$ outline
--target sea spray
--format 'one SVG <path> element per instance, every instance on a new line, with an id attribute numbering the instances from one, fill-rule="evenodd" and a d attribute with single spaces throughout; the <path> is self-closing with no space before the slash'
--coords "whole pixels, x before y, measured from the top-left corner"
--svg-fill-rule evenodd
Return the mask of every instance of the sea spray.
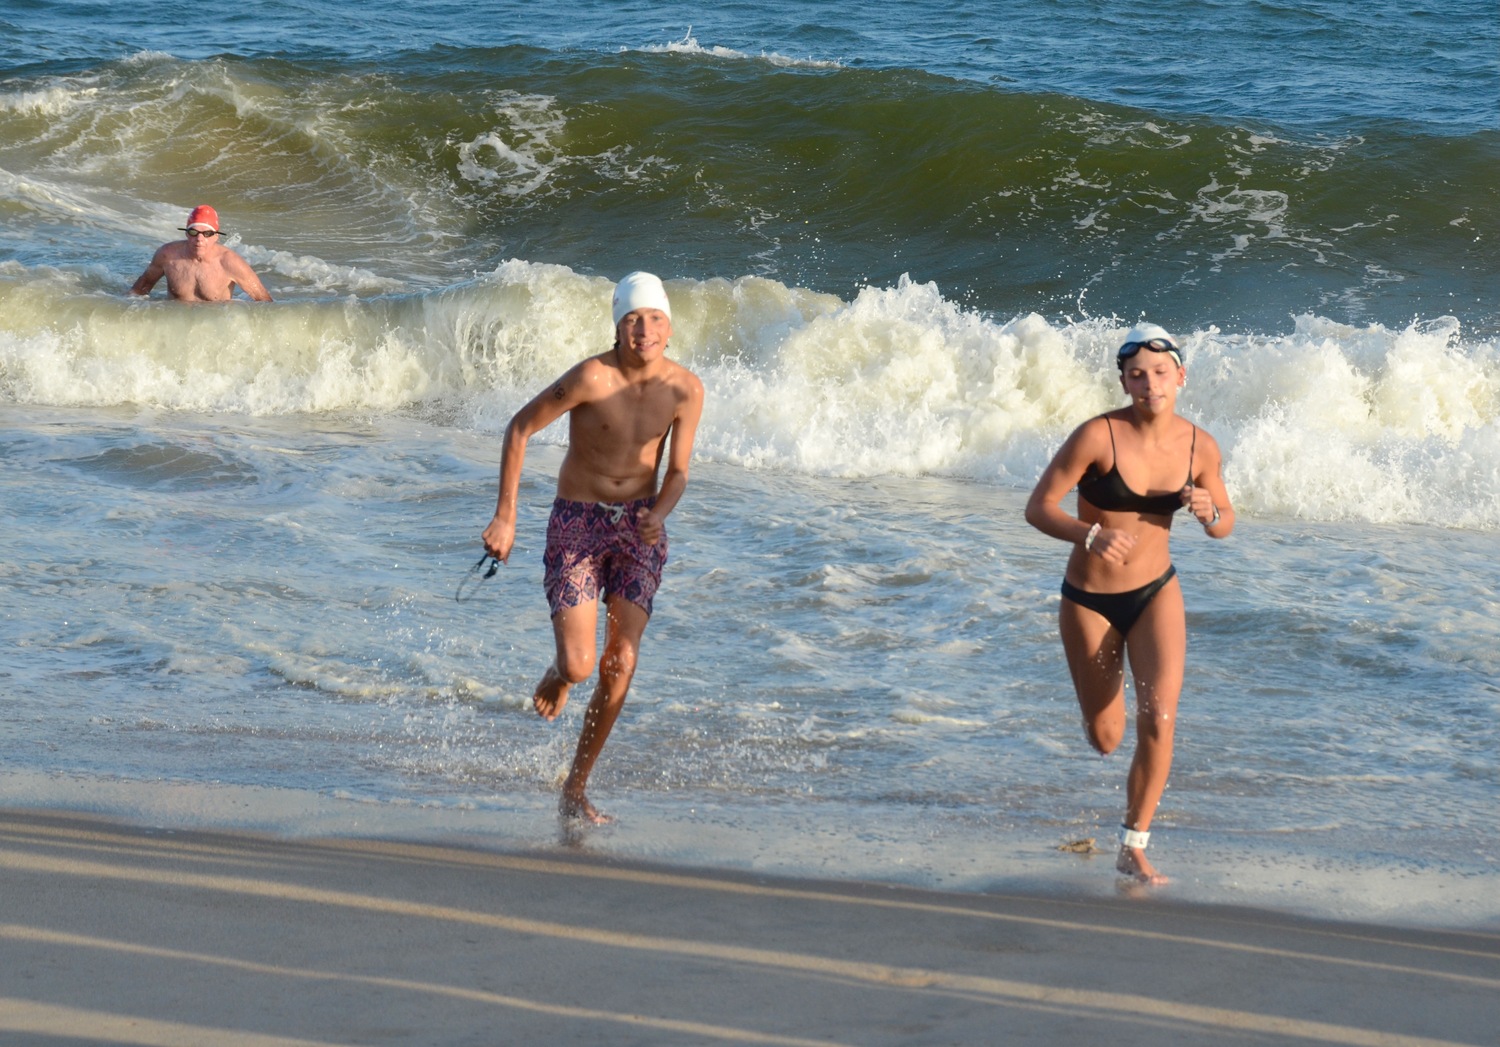
<path id="1" fill-rule="evenodd" d="M 1050 322 L 1035 314 L 1002 319 L 954 304 L 934 285 L 903 279 L 890 288 L 867 287 L 848 302 L 759 278 L 667 281 L 676 306 L 671 353 L 703 375 L 709 396 L 697 453 L 737 465 L 826 476 L 939 475 L 1028 487 L 1067 432 L 1087 418 L 1124 402 L 1112 358 L 1124 321 Z M 609 348 L 608 281 L 557 266 L 510 261 L 484 277 L 429 293 L 194 309 L 75 292 L 66 281 L 0 280 L 9 329 L 0 334 L 0 390 L 12 402 L 56 406 L 139 406 L 258 415 L 402 411 L 497 431 L 514 410 L 578 360 Z M 1494 342 L 1466 338 L 1453 318 L 1394 330 L 1303 316 L 1284 334 L 1228 334 L 1214 328 L 1174 332 L 1185 342 L 1189 379 L 1178 409 L 1217 436 L 1226 453 L 1226 476 L 1242 511 L 1313 519 L 1443 523 L 1488 529 L 1500 527 L 1500 486 L 1492 467 L 1500 437 L 1500 360 Z"/>

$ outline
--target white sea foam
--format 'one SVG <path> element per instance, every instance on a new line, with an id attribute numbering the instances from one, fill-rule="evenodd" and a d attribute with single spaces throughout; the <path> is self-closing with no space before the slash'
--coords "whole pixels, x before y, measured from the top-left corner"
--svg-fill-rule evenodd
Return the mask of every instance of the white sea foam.
<path id="1" fill-rule="evenodd" d="M 121 64 L 127 66 L 150 66 L 168 62 L 176 62 L 176 58 L 168 52 L 148 49 L 136 52 L 121 60 Z"/>
<path id="2" fill-rule="evenodd" d="M 843 63 L 827 59 L 797 58 L 766 51 L 755 54 L 720 46 L 703 47 L 693 36 L 690 26 L 681 39 L 658 45 L 645 45 L 634 49 L 649 53 L 671 53 L 701 55 L 725 59 L 762 61 L 775 66 L 820 69 L 843 68 Z M 622 51 L 631 49 L 621 47 Z"/>
<path id="3" fill-rule="evenodd" d="M 88 104 L 97 92 L 97 88 L 57 84 L 33 90 L 0 92 L 0 112 L 6 112 L 55 118 L 70 112 L 80 105 Z"/>
<path id="4" fill-rule="evenodd" d="M 376 295 L 395 293 L 407 289 L 403 282 L 360 267 L 334 264 L 317 257 L 241 244 L 232 238 L 227 245 L 239 251 L 256 270 L 279 273 L 296 281 L 300 286 L 316 292 L 339 294 Z"/>
<path id="5" fill-rule="evenodd" d="M 454 143 L 458 157 L 458 170 L 462 178 L 492 186 L 511 198 L 525 196 L 546 185 L 558 163 L 565 159 L 565 151 L 555 143 L 566 130 L 566 118 L 551 97 L 507 91 L 499 93 L 492 103 L 495 113 L 502 121 L 502 126 L 482 133 L 469 141 Z"/>
<path id="6" fill-rule="evenodd" d="M 673 353 L 703 375 L 711 399 L 699 434 L 699 454 L 744 466 L 830 476 L 949 475 L 1015 486 L 1029 485 L 1068 431 L 1085 419 L 1122 402 L 1111 355 L 1124 326 L 1105 320 L 1056 325 L 1034 315 L 999 321 L 947 301 L 935 285 L 906 281 L 865 289 L 849 302 L 757 278 L 669 282 L 676 322 Z M 324 411 L 436 409 L 484 430 L 497 430 L 522 402 L 577 360 L 608 347 L 608 279 L 514 260 L 468 284 L 425 294 L 189 309 L 78 293 L 76 282 L 10 266 L 0 286 L 9 323 L 0 337 L 0 392 L 15 402 L 62 405 L 142 404 L 182 410 L 285 414 Z M 1178 409 L 1216 435 L 1226 454 L 1226 477 L 1242 512 L 1329 520 L 1428 521 L 1490 529 L 1500 522 L 1500 364 L 1494 344 L 1467 340 L 1450 317 L 1395 330 L 1345 325 L 1306 315 L 1283 334 L 1225 335 L 1215 329 L 1184 333 L 1190 379 Z M 386 289 L 378 275 L 251 249 L 252 257 L 331 286 Z"/>

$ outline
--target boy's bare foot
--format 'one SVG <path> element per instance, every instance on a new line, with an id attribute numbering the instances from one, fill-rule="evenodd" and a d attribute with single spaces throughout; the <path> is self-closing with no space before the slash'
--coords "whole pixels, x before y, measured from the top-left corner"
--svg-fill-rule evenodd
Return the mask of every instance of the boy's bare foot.
<path id="1" fill-rule="evenodd" d="M 544 676 L 537 686 L 533 696 L 533 705 L 539 715 L 547 721 L 555 720 L 567 703 L 571 686 L 557 671 L 555 666 L 549 666 Z"/>
<path id="2" fill-rule="evenodd" d="M 571 793 L 565 790 L 559 799 L 559 814 L 566 819 L 581 819 L 597 825 L 607 824 L 613 821 L 612 817 L 601 812 L 592 805 L 582 791 Z"/>
<path id="3" fill-rule="evenodd" d="M 1170 882 L 1168 877 L 1158 872 L 1145 856 L 1144 848 L 1132 848 L 1121 845 L 1116 865 L 1119 872 L 1132 878 L 1140 883 L 1152 886 L 1164 885 Z"/>

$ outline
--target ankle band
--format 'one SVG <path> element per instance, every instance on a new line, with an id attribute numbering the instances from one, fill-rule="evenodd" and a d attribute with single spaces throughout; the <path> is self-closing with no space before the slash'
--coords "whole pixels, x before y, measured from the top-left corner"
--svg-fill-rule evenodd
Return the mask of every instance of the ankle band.
<path id="1" fill-rule="evenodd" d="M 1122 846 L 1129 848 L 1136 848 L 1143 849 L 1147 847 L 1150 836 L 1149 831 L 1141 832 L 1122 825 L 1120 833 L 1120 841 Z"/>

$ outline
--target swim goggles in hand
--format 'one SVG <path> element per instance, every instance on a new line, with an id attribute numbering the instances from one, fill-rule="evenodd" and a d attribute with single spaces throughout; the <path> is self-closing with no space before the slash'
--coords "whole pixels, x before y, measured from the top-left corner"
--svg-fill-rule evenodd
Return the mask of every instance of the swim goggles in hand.
<path id="1" fill-rule="evenodd" d="M 486 553 L 472 566 L 460 581 L 454 599 L 461 603 L 471 599 L 477 592 L 482 582 L 495 576 L 503 561 Z M 481 575 L 481 570 L 485 568 L 486 561 L 490 561 L 488 567 Z"/>

